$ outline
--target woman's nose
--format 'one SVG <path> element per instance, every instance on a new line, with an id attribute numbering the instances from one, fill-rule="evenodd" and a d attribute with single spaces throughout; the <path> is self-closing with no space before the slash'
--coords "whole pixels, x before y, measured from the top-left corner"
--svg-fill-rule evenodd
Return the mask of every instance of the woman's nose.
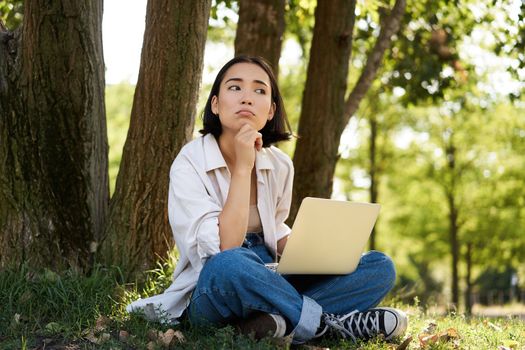
<path id="1" fill-rule="evenodd" d="M 247 93 L 244 93 L 242 97 L 241 104 L 245 104 L 252 105 L 252 99 L 249 93 L 245 92 Z"/>

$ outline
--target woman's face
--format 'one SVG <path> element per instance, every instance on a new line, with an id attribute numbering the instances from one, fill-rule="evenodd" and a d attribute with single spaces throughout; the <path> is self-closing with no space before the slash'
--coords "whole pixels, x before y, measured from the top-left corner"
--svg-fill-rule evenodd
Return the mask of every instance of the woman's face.
<path id="1" fill-rule="evenodd" d="M 266 124 L 266 122 L 272 119 L 275 111 L 275 103 L 272 102 L 270 80 L 268 75 L 262 68 L 255 64 L 249 63 L 237 63 L 230 67 L 226 72 L 220 85 L 218 96 L 212 96 L 211 107 L 213 113 L 218 115 L 224 132 L 236 134 L 244 124 L 250 124 L 255 130 L 261 130 Z"/>

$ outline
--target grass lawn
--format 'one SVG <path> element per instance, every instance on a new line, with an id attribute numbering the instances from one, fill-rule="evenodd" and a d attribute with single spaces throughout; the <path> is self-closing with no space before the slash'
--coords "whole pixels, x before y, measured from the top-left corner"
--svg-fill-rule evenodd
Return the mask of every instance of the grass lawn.
<path id="1" fill-rule="evenodd" d="M 525 324 L 523 319 L 513 318 L 468 318 L 461 315 L 440 316 L 426 312 L 416 306 L 392 305 L 405 309 L 410 316 L 408 334 L 403 338 L 389 344 L 380 339 L 356 344 L 349 341 L 327 339 L 306 345 L 292 346 L 285 342 L 268 339 L 257 342 L 247 337 L 237 335 L 231 327 L 219 329 L 191 329 L 188 324 L 171 327 L 148 322 L 136 315 L 129 315 L 124 312 L 124 306 L 130 300 L 142 295 L 157 293 L 169 283 L 169 274 L 163 265 L 156 270 L 149 272 L 140 293 L 136 290 L 136 285 L 123 285 L 121 275 L 117 269 L 97 269 L 87 278 L 72 272 L 67 272 L 60 275 L 47 271 L 36 274 L 24 268 L 16 271 L 5 271 L 0 273 L 0 349 L 175 349 L 275 349 L 279 348 L 302 349 L 395 349 L 399 348 L 418 349 L 525 349 Z"/>

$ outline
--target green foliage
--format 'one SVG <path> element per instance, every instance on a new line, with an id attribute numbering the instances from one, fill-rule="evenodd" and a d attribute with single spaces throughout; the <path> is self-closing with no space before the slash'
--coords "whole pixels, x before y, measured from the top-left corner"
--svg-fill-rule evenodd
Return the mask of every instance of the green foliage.
<path id="1" fill-rule="evenodd" d="M 229 44 L 233 46 L 236 30 L 236 25 L 238 18 L 238 1 L 232 0 L 213 0 L 210 14 L 209 25 L 207 35 L 207 40 L 212 42 Z"/>
<path id="2" fill-rule="evenodd" d="M 290 0 L 286 2 L 285 13 L 285 21 L 286 25 L 285 30 L 285 36 L 292 38 L 298 42 L 301 48 L 303 58 L 306 63 L 308 59 L 309 47 L 313 34 L 314 20 L 314 16 L 316 1 L 312 0 Z"/>
<path id="3" fill-rule="evenodd" d="M 484 23 L 485 28 L 491 32 L 489 43 L 493 44 L 488 47 L 494 51 L 495 55 L 503 61 L 504 58 L 512 58 L 511 62 L 506 64 L 506 69 L 518 80 L 525 81 L 525 56 L 523 53 L 525 50 L 525 2 L 521 1 L 511 2 L 501 1 L 492 1 L 491 20 Z M 522 83 L 522 89 L 511 94 L 511 99 L 519 99 L 522 93 L 524 85 Z"/>
<path id="4" fill-rule="evenodd" d="M 456 1 L 408 1 L 407 10 L 403 18 L 402 29 L 387 57 L 382 81 L 385 89 L 402 88 L 406 91 L 406 96 L 400 100 L 405 104 L 412 104 L 429 98 L 435 102 L 444 97 L 442 92 L 454 83 L 454 75 L 450 73 L 450 69 L 457 74 L 465 75 L 472 69 L 460 60 L 460 45 L 465 37 L 469 36 L 479 19 L 475 18 L 470 8 L 478 5 L 473 2 L 464 2 L 459 7 Z"/>
<path id="5" fill-rule="evenodd" d="M 8 29 L 13 30 L 19 27 L 22 22 L 23 16 L 23 0 L 2 0 L 0 3 L 0 21 L 4 22 L 4 23 Z"/>

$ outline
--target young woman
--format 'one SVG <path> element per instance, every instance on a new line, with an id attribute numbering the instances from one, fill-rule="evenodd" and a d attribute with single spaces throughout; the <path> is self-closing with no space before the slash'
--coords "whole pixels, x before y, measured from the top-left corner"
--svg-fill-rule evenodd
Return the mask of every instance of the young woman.
<path id="1" fill-rule="evenodd" d="M 229 61 L 218 73 L 205 107 L 203 135 L 189 143 L 182 149 L 171 166 L 168 208 L 170 222 L 180 257 L 175 270 L 173 283 L 163 294 L 136 301 L 128 306 L 128 311 L 142 310 L 149 319 L 174 321 L 184 315 L 195 325 L 216 325 L 235 324 L 242 332 L 279 337 L 293 333 L 294 342 L 302 342 L 327 333 L 339 334 L 346 338 L 369 338 L 381 332 L 387 339 L 403 334 L 407 326 L 407 317 L 403 312 L 390 308 L 374 308 L 394 285 L 395 273 L 392 261 L 380 252 L 369 252 L 363 255 L 357 268 L 352 274 L 332 276 L 282 276 L 265 267 L 265 263 L 276 262 L 286 244 L 290 229 L 285 223 L 290 207 L 294 167 L 289 157 L 271 144 L 290 138 L 290 129 L 274 74 L 268 64 L 261 58 L 240 56 Z"/>

